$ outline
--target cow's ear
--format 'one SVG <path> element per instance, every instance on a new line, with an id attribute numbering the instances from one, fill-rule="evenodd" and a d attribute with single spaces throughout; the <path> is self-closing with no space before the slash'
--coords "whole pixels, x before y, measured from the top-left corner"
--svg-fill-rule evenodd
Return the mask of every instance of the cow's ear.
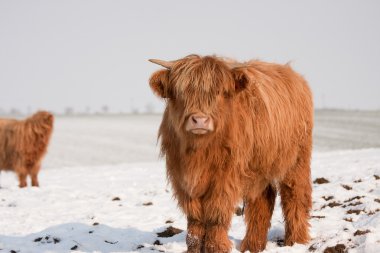
<path id="1" fill-rule="evenodd" d="M 149 84 L 154 93 L 162 98 L 167 98 L 171 97 L 169 95 L 169 70 L 159 70 L 152 74 L 151 78 L 150 76 Z"/>
<path id="2" fill-rule="evenodd" d="M 232 74 L 234 79 L 235 85 L 235 92 L 237 93 L 241 91 L 242 91 L 248 87 L 250 80 L 250 79 L 244 68 L 235 68 L 237 69 L 232 69 Z"/>

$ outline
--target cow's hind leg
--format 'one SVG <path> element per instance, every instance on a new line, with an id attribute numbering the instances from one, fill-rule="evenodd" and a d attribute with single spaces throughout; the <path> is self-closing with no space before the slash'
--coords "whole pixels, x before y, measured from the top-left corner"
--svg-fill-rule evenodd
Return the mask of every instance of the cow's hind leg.
<path id="1" fill-rule="evenodd" d="M 37 187 L 39 187 L 38 176 L 39 171 L 40 169 L 40 165 L 37 165 L 33 167 L 29 172 L 29 174 L 31 178 L 31 182 L 32 186 Z"/>
<path id="2" fill-rule="evenodd" d="M 27 174 L 28 174 L 26 169 L 23 167 L 17 167 L 19 168 L 15 168 L 15 173 L 16 171 L 19 181 L 19 187 L 22 188 L 27 186 Z"/>
<path id="3" fill-rule="evenodd" d="M 281 202 L 286 224 L 285 225 L 285 244 L 289 246 L 295 243 L 305 244 L 310 240 L 309 231 L 309 213 L 312 205 L 311 194 L 312 190 L 311 186 L 310 171 L 310 154 L 305 154 L 300 156 L 295 167 L 289 170 L 284 179 L 280 185 Z"/>
<path id="4" fill-rule="evenodd" d="M 247 199 L 246 202 L 245 218 L 247 225 L 247 230 L 246 235 L 242 242 L 240 251 L 244 252 L 247 251 L 254 252 L 258 252 L 264 250 L 266 246 L 267 240 L 267 235 L 274 207 L 276 195 L 276 190 L 272 185 L 268 185 L 262 193 L 254 199 Z"/>

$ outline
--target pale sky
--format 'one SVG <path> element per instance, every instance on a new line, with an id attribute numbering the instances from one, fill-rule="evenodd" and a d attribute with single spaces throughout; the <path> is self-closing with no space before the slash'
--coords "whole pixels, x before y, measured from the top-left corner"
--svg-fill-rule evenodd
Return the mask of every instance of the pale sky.
<path id="1" fill-rule="evenodd" d="M 150 1 L 78 0 L 64 1 L 0 0 L 0 109 L 18 108 L 23 111 L 42 109 L 63 112 L 65 107 L 73 107 L 77 111 L 84 111 L 88 106 L 94 112 L 106 104 L 113 112 L 128 111 L 133 107 L 144 110 L 149 103 L 157 112 L 163 109 L 163 102 L 154 96 L 147 85 L 149 77 L 158 67 L 147 61 L 150 57 L 171 60 L 194 53 L 204 55 L 215 54 L 240 60 L 259 59 L 272 62 L 284 63 L 291 61 L 293 67 L 307 79 L 314 93 L 315 106 L 351 109 L 380 109 L 380 1 L 339 0 L 305 1 L 301 0 L 281 1 Z"/>

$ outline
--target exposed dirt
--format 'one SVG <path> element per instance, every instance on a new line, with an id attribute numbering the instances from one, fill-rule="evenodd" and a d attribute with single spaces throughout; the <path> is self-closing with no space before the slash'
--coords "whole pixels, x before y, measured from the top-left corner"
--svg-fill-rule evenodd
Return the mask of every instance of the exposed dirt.
<path id="1" fill-rule="evenodd" d="M 244 209 L 239 206 L 239 208 L 238 206 L 235 210 L 235 214 L 238 216 L 242 216 L 244 213 Z"/>
<path id="2" fill-rule="evenodd" d="M 341 186 L 345 189 L 348 190 L 352 190 L 352 187 L 351 186 L 342 184 Z"/>
<path id="3" fill-rule="evenodd" d="M 163 237 L 168 238 L 166 237 L 171 237 L 182 232 L 183 232 L 183 230 L 170 226 L 165 230 L 165 231 L 157 233 L 158 238 L 159 237 Z"/>
<path id="4" fill-rule="evenodd" d="M 337 245 L 330 247 L 328 247 L 322 252 L 327 253 L 346 253 L 347 251 L 346 246 L 343 244 L 337 244 Z"/>
<path id="5" fill-rule="evenodd" d="M 363 230 L 357 230 L 354 234 L 354 236 L 358 236 L 366 234 L 372 232 L 370 230 L 366 230 L 362 231 Z"/>
<path id="6" fill-rule="evenodd" d="M 326 201 L 328 201 L 334 198 L 334 196 L 322 196 L 322 198 Z"/>
<path id="7" fill-rule="evenodd" d="M 330 182 L 330 181 L 322 177 L 323 178 L 317 178 L 312 182 L 315 184 L 325 184 Z"/>

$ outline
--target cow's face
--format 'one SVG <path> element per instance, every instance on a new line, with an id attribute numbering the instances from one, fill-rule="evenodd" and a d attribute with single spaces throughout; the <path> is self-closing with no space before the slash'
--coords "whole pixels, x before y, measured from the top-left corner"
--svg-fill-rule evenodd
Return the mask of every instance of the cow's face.
<path id="1" fill-rule="evenodd" d="M 168 68 L 168 69 L 155 72 L 150 79 L 150 85 L 154 92 L 161 97 L 167 99 L 168 103 L 168 112 L 171 120 L 177 131 L 182 132 L 188 135 L 200 137 L 210 135 L 223 129 L 228 121 L 232 108 L 232 102 L 236 94 L 245 88 L 248 81 L 247 77 L 242 70 L 232 69 L 224 62 L 214 57 L 208 57 L 190 56 L 173 62 L 166 62 L 158 61 L 159 64 Z M 167 67 L 164 63 L 169 64 Z"/>

